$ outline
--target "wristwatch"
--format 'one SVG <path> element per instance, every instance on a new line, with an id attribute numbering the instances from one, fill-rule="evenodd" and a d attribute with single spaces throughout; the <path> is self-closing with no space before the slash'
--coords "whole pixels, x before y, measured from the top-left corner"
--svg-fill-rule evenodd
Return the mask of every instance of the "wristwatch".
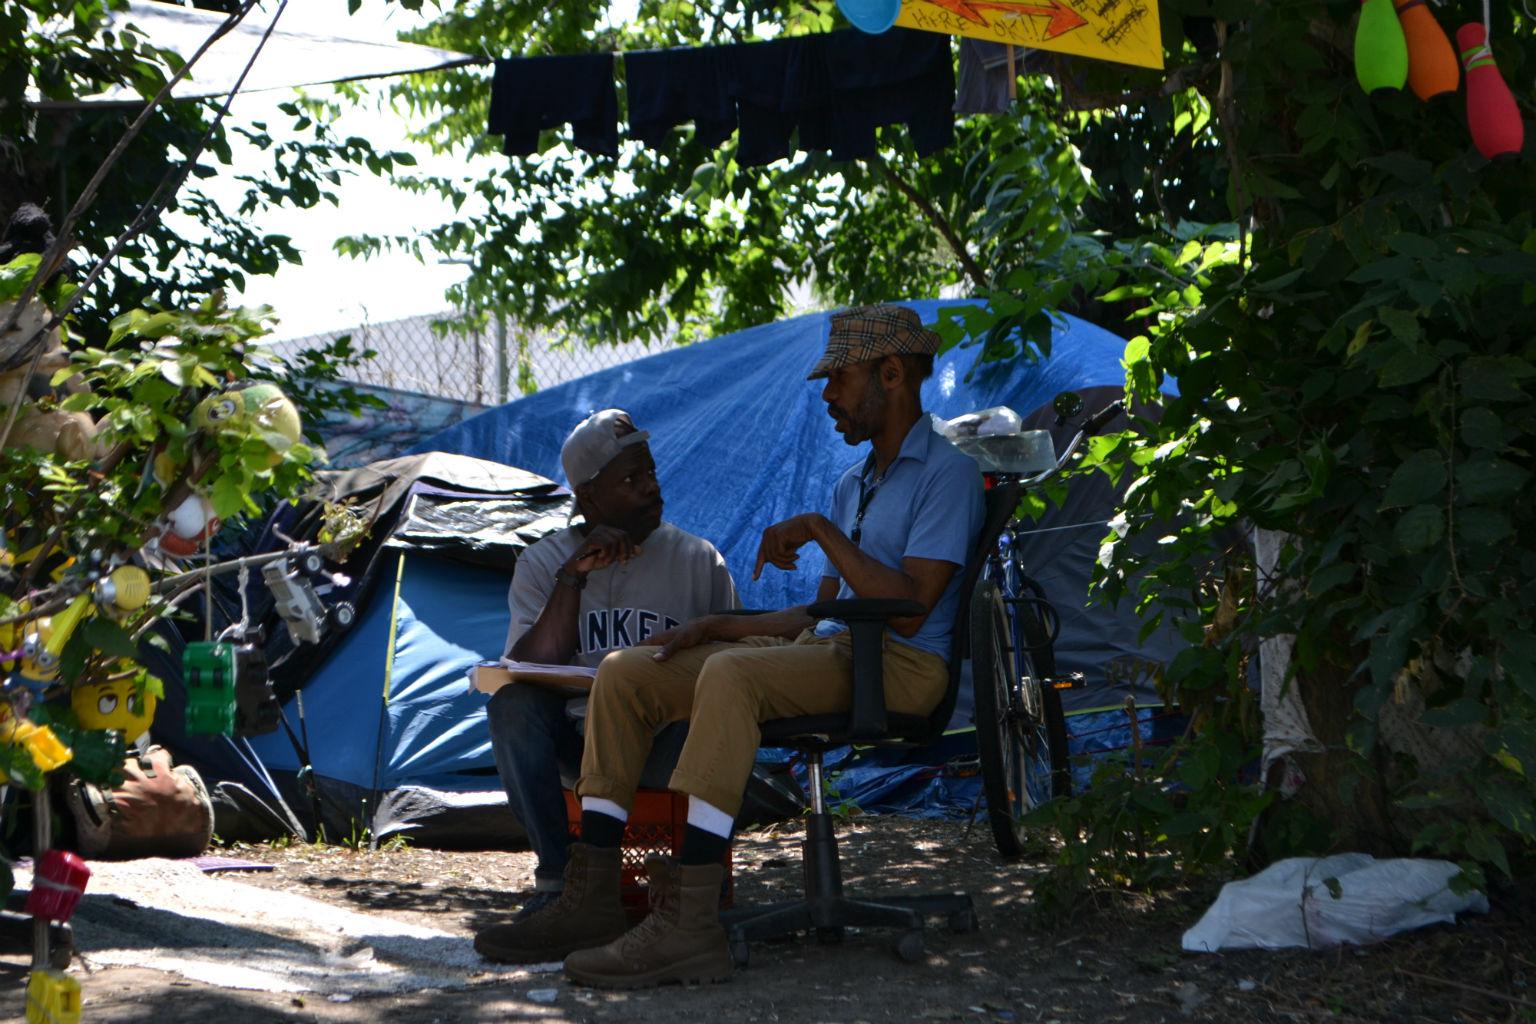
<path id="1" fill-rule="evenodd" d="M 568 586 L 578 591 L 582 590 L 587 582 L 587 577 L 570 572 L 561 566 L 555 573 L 555 583 Z"/>

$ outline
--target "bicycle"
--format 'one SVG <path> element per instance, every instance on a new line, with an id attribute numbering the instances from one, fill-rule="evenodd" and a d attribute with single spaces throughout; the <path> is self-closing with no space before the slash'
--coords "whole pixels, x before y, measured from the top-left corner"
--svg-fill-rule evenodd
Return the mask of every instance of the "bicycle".
<path id="1" fill-rule="evenodd" d="M 1062 692 L 1083 686 L 1082 673 L 1057 675 L 1054 659 L 1054 642 L 1060 622 L 1041 585 L 1028 576 L 1017 550 L 1022 523 L 1014 515 L 1005 528 L 970 599 L 970 643 L 978 754 L 989 820 L 1000 855 L 1007 859 L 1019 857 L 1025 850 L 1023 816 L 1049 800 L 1071 795 L 1071 776 Z M 1083 442 L 1123 411 L 1123 403 L 1115 402 L 1087 419 L 1058 458 L 1049 449 L 1049 433 L 1040 431 L 1050 465 L 1039 469 L 1039 452 L 1027 452 L 1015 441 L 1024 435 L 961 439 L 957 444 L 981 463 L 988 487 L 1012 487 L 1022 493 L 1051 479 L 1069 463 Z M 1070 411 L 1057 407 L 1064 420 L 1081 412 L 1080 399 Z"/>

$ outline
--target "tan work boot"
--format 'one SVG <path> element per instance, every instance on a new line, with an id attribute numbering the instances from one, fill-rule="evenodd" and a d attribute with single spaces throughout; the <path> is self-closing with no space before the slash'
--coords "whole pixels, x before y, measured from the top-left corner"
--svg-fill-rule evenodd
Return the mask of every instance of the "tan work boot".
<path id="1" fill-rule="evenodd" d="M 670 982 L 726 981 L 732 974 L 732 966 L 726 933 L 718 918 L 718 903 L 725 868 L 720 864 L 680 865 L 668 857 L 652 856 L 646 862 L 650 891 L 651 911 L 645 920 L 606 946 L 573 952 L 565 959 L 565 973 L 573 982 L 602 987 L 625 988 L 647 987 Z"/>
<path id="2" fill-rule="evenodd" d="M 619 899 L 621 850 L 617 847 L 603 848 L 573 842 L 565 872 L 564 889 L 557 900 L 525 918 L 481 930 L 475 935 L 474 949 L 486 958 L 498 962 L 522 964 L 560 961 L 574 951 L 601 946 L 622 935 L 629 925 Z"/>

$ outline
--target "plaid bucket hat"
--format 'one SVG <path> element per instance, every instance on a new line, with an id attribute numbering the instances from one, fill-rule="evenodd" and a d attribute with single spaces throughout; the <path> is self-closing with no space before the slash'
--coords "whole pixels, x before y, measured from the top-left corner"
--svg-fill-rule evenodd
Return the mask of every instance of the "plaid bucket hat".
<path id="1" fill-rule="evenodd" d="M 936 354 L 940 340 L 937 334 L 924 328 L 918 315 L 906 307 L 894 305 L 877 305 L 850 308 L 832 315 L 830 333 L 826 351 L 807 376 L 808 380 L 826 378 L 832 370 L 857 363 L 899 354 Z"/>

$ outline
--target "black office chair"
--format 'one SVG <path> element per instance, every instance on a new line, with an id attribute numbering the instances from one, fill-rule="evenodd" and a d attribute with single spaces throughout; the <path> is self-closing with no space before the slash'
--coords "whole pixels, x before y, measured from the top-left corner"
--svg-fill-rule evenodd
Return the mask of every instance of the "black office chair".
<path id="1" fill-rule="evenodd" d="M 848 712 L 777 719 L 761 723 L 762 746 L 793 748 L 800 753 L 808 769 L 810 807 L 802 846 L 805 890 L 803 899 L 759 907 L 738 908 L 723 915 L 734 961 L 743 967 L 749 960 L 749 942 L 813 929 L 819 939 L 838 939 L 844 927 L 894 927 L 903 929 L 895 948 L 902 960 L 915 961 L 923 955 L 923 924 L 925 916 L 945 916 L 951 931 L 966 932 L 976 928 L 975 909 L 968 893 L 902 895 L 858 900 L 843 893 L 834 823 L 824 804 L 822 780 L 824 753 L 847 744 L 921 747 L 940 738 L 955 708 L 964 660 L 969 656 L 969 606 L 985 560 L 1017 505 L 1021 491 L 1017 484 L 1007 484 L 987 491 L 985 518 L 977 546 L 963 572 L 960 601 L 951 642 L 948 689 L 928 716 L 888 713 L 884 700 L 882 642 L 887 620 L 923 613 L 917 602 L 886 599 L 852 599 L 821 602 L 810 606 L 810 615 L 846 621 L 852 634 L 853 674 L 852 706 Z"/>

